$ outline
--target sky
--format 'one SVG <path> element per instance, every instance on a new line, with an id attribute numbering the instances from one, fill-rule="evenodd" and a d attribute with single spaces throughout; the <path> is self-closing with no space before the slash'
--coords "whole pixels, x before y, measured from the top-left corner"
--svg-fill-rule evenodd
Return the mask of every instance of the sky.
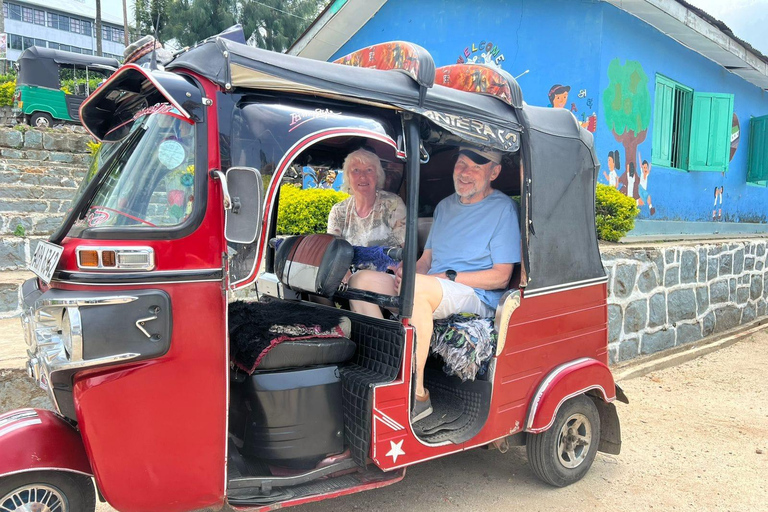
<path id="1" fill-rule="evenodd" d="M 747 42 L 764 55 L 768 56 L 768 0 L 687 0 L 687 2 L 700 8 L 726 24 L 737 37 Z"/>

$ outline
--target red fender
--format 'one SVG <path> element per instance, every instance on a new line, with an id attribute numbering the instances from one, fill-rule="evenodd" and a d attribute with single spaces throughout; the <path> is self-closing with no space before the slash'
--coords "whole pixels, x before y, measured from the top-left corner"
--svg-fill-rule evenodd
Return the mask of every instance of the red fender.
<path id="1" fill-rule="evenodd" d="M 92 476 L 92 470 L 79 433 L 71 424 L 51 411 L 35 409 L 18 409 L 0 416 L 0 476 L 34 470 L 58 470 L 74 472 Z"/>
<path id="2" fill-rule="evenodd" d="M 539 433 L 550 428 L 561 405 L 568 399 L 591 390 L 598 390 L 605 402 L 613 402 L 616 398 L 615 384 L 611 372 L 607 366 L 598 360 L 587 358 L 582 358 L 561 365 L 551 371 L 539 386 L 531 402 L 526 422 L 525 432 Z"/>

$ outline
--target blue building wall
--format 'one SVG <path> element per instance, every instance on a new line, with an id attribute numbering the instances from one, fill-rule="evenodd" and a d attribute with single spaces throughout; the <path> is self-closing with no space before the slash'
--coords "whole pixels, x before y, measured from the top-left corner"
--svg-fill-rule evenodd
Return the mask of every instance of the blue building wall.
<path id="1" fill-rule="evenodd" d="M 619 141 L 609 125 L 611 105 L 603 101 L 610 83 L 609 70 L 633 68 L 648 91 L 648 101 L 634 107 L 647 123 L 644 134 L 638 134 L 637 150 L 644 160 L 651 161 L 653 133 L 653 108 L 656 72 L 700 92 L 734 94 L 734 111 L 740 124 L 739 144 L 727 172 L 687 172 L 651 165 L 646 191 L 654 210 L 652 215 L 645 193 L 640 218 L 667 221 L 711 221 L 716 188 L 723 190 L 720 222 L 768 222 L 768 189 L 746 184 L 750 118 L 768 114 L 768 94 L 693 51 L 686 48 L 647 24 L 609 4 L 576 0 L 541 0 L 537 2 L 478 0 L 461 5 L 447 0 L 425 0 L 419 1 L 389 0 L 375 16 L 334 55 L 333 59 L 372 44 L 393 40 L 409 40 L 426 48 L 439 66 L 475 59 L 480 63 L 489 58 L 515 77 L 527 72 L 518 78 L 526 102 L 535 105 L 551 105 L 550 93 L 568 93 L 564 107 L 571 110 L 584 127 L 594 132 L 596 148 L 602 167 L 600 181 L 606 184 L 607 153 L 618 150 L 621 168 L 616 170 L 619 176 L 626 172 L 627 156 L 635 153 Z M 706 230 L 721 231 L 723 226 L 713 224 Z"/>

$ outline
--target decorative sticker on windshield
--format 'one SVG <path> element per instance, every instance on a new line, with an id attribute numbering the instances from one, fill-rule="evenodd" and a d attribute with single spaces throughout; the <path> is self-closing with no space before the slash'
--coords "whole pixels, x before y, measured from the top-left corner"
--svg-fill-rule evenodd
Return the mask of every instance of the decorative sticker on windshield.
<path id="1" fill-rule="evenodd" d="M 158 160 L 168 169 L 174 169 L 181 165 L 185 161 L 186 153 L 183 145 L 178 141 L 174 139 L 166 139 L 158 146 Z"/>
<path id="2" fill-rule="evenodd" d="M 327 119 L 334 117 L 342 116 L 342 112 L 335 112 L 327 108 L 323 109 L 318 108 L 314 110 L 297 110 L 290 113 L 289 133 L 292 131 L 308 122 L 318 119 Z"/>
<path id="3" fill-rule="evenodd" d="M 94 227 L 99 225 L 109 220 L 110 216 L 109 212 L 95 209 L 88 213 L 86 220 L 89 227 Z"/>

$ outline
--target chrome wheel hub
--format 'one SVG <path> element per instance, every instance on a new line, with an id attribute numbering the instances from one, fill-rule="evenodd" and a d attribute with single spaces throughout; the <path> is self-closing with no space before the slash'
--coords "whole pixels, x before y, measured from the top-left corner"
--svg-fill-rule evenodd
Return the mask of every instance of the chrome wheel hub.
<path id="1" fill-rule="evenodd" d="M 587 417 L 579 413 L 570 416 L 563 425 L 559 434 L 558 441 L 558 457 L 561 464 L 567 468 L 577 468 L 586 458 L 591 444 L 592 436 L 592 432 L 591 425 Z"/>
<path id="2" fill-rule="evenodd" d="M 40 483 L 21 487 L 12 491 L 0 499 L 0 512 L 70 512 L 69 504 L 65 496 L 62 491 L 55 487 L 47 484 Z"/>

